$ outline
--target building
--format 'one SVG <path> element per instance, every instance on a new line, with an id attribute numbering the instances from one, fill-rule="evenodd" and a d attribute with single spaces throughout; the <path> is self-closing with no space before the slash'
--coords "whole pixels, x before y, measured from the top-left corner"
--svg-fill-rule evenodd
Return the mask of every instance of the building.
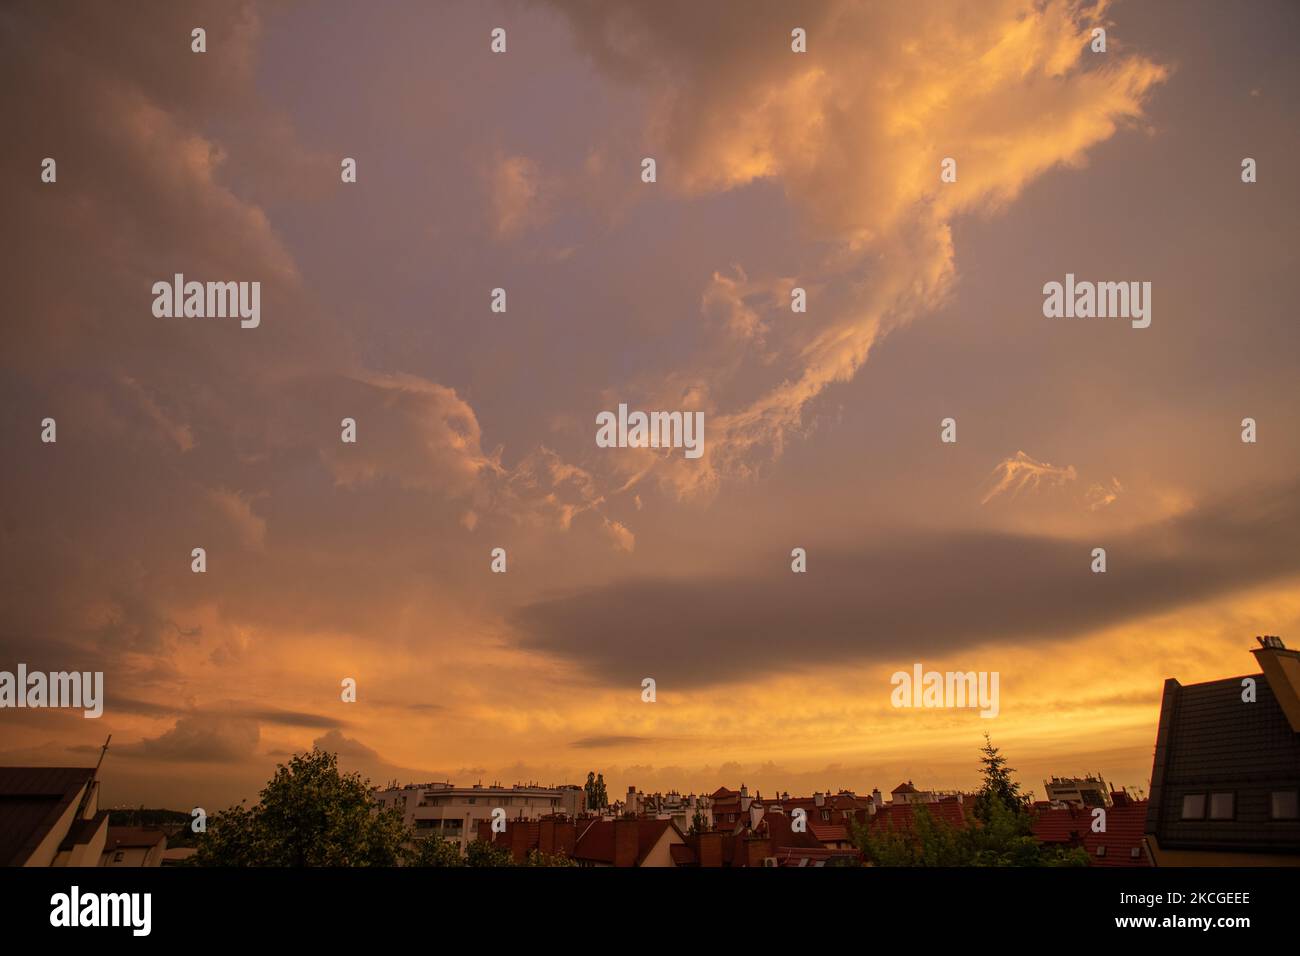
<path id="1" fill-rule="evenodd" d="M 930 791 L 922 791 L 917 789 L 910 780 L 902 783 L 891 791 L 891 798 L 890 802 L 892 805 L 905 804 L 928 803 L 936 802 L 935 794 Z"/>
<path id="2" fill-rule="evenodd" d="M 725 868 L 792 866 L 814 867 L 861 862 L 862 856 L 855 848 L 826 846 L 813 831 L 812 825 L 802 832 L 795 830 L 792 818 L 778 809 L 769 808 L 756 825 L 742 824 L 734 830 L 716 830 L 689 835 L 683 845 L 670 847 L 674 862 L 680 867 Z"/>
<path id="3" fill-rule="evenodd" d="M 671 820 L 636 818 L 623 818 L 614 820 L 594 820 L 580 827 L 572 857 L 579 866 L 598 867 L 670 867 L 678 865 L 672 848 L 686 844 L 686 838 Z"/>
<path id="4" fill-rule="evenodd" d="M 99 810 L 98 768 L 36 767 L 0 767 L 0 866 L 99 866 L 108 834 L 108 812 Z"/>
<path id="5" fill-rule="evenodd" d="M 1158 727 L 1145 832 L 1148 849 L 1155 865 L 1300 866 L 1300 652 L 1286 649 L 1279 637 L 1258 637 L 1260 647 L 1252 651 L 1263 673 L 1184 686 L 1172 677 L 1165 682 Z"/>
<path id="6" fill-rule="evenodd" d="M 462 852 L 476 838 L 480 824 L 491 821 L 493 811 L 498 808 L 504 810 L 506 820 L 536 821 L 543 817 L 558 814 L 574 817 L 581 813 L 584 795 L 581 785 L 566 785 L 557 787 L 517 784 L 511 787 L 474 785 L 470 787 L 457 787 L 450 783 L 437 782 L 393 787 L 375 793 L 375 802 L 381 808 L 396 808 L 402 812 L 404 821 L 420 837 L 435 834 L 458 845 Z"/>
<path id="7" fill-rule="evenodd" d="M 1107 805 L 1101 808 L 1070 803 L 1065 806 L 1037 810 L 1034 817 L 1033 833 L 1042 844 L 1063 847 L 1082 847 L 1087 853 L 1091 865 L 1111 867 L 1150 867 L 1152 862 L 1143 837 L 1149 801 L 1133 799 L 1124 791 L 1107 794 Z M 1093 827 L 1104 820 L 1104 830 L 1097 832 Z M 1104 817 L 1093 816 L 1096 809 L 1104 810 Z"/>
<path id="8" fill-rule="evenodd" d="M 550 856 L 572 858 L 576 847 L 578 833 L 596 820 L 593 816 L 577 819 L 556 814 L 536 821 L 522 820 L 507 821 L 505 831 L 494 833 L 490 821 L 481 822 L 477 829 L 477 840 L 490 843 L 510 852 L 514 863 L 524 863 L 532 852 L 537 852 Z"/>
<path id="9" fill-rule="evenodd" d="M 638 791 L 635 786 L 629 786 L 625 801 L 615 804 L 606 815 L 611 819 L 626 815 L 670 819 L 684 833 L 690 830 L 698 816 L 706 829 L 713 827 L 712 801 L 708 795 L 683 794 L 676 792 L 646 794 Z"/>
<path id="10" fill-rule="evenodd" d="M 100 865 L 107 867 L 144 867 L 161 866 L 167 849 L 167 838 L 164 831 L 155 827 L 123 827 L 109 826 Z"/>
<path id="11" fill-rule="evenodd" d="M 1053 777 L 1044 783 L 1048 803 L 1071 805 L 1082 807 L 1111 807 L 1111 787 L 1099 776 L 1088 775 L 1083 777 Z"/>

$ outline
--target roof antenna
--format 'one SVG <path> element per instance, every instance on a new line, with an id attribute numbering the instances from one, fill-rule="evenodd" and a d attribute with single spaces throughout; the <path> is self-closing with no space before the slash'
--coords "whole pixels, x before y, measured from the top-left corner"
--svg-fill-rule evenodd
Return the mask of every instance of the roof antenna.
<path id="1" fill-rule="evenodd" d="M 95 769 L 97 775 L 108 748 L 111 741 L 111 734 L 109 734 L 103 746 Z"/>

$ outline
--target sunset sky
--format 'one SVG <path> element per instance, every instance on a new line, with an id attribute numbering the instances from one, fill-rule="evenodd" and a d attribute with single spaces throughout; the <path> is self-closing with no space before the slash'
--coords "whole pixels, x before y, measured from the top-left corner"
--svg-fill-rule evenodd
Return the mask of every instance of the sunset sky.
<path id="1" fill-rule="evenodd" d="M 1294 3 L 760 0 L 462 2 L 437 3 L 8 3 L 0 11 L 3 345 L 0 351 L 0 668 L 104 671 L 108 702 L 101 720 L 62 710 L 0 710 L 0 765 L 90 765 L 110 732 L 103 803 L 213 809 L 253 795 L 287 756 L 319 743 L 374 780 L 573 783 L 602 770 L 611 791 L 753 789 L 973 788 L 985 731 L 1040 797 L 1044 776 L 1091 772 L 1146 790 L 1163 679 L 1187 683 L 1257 672 L 1248 648 L 1265 632 L 1300 646 L 1300 334 L 1297 330 L 1300 9 Z M 1000 714 L 892 708 L 890 674 L 924 668 L 1000 672 Z M 619 406 L 705 412 L 705 453 L 596 447 L 596 415 Z M 178 273 L 199 281 L 261 281 L 261 323 L 153 316 L 151 286 Z M 1152 321 L 1044 318 L 1043 284 L 1078 279 L 1151 282 Z M 958 182 L 940 182 L 942 158 L 957 159 Z M 793 547 L 807 549 L 808 573 L 791 573 Z M 357 444 L 340 442 L 342 418 L 357 420 Z M 939 442 L 943 418 L 957 419 L 957 443 Z M 492 28 L 507 29 L 507 53 L 490 52 Z M 340 182 L 342 158 L 357 159 L 357 183 Z M 208 572 L 191 573 L 192 548 L 207 549 Z M 490 572 L 494 547 L 507 549 L 508 573 Z M 1242 158 L 1258 161 L 1258 183 L 1241 182 Z M 1258 443 L 1241 442 L 1242 418 L 1258 421 Z M 790 51 L 792 28 L 807 30 L 807 54 Z M 57 159 L 57 182 L 40 182 L 42 158 Z M 1090 572 L 1094 547 L 1107 549 L 1107 573 Z M 791 312 L 793 287 L 807 289 L 807 313 Z M 207 29 L 207 53 L 190 52 L 195 26 Z M 656 158 L 657 182 L 641 182 L 642 157 Z M 57 443 L 41 443 L 44 417 L 57 419 Z M 1107 28 L 1106 53 L 1088 47 L 1096 25 Z M 342 678 L 357 680 L 357 702 L 340 700 Z M 507 289 L 507 312 L 489 310 L 495 287 Z"/>

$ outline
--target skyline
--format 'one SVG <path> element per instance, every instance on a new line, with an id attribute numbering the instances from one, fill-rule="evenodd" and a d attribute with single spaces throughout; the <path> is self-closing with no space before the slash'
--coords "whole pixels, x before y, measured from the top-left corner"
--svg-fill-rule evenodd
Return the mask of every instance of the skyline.
<path id="1" fill-rule="evenodd" d="M 356 5 L 146 4 L 118 9 L 16 3 L 0 14 L 0 72 L 13 145 L 0 159 L 10 212 L 0 230 L 7 312 L 0 423 L 0 669 L 104 672 L 104 714 L 4 709 L 0 764 L 86 765 L 113 734 L 103 773 L 105 805 L 224 806 L 254 795 L 276 763 L 318 743 L 372 779 L 578 783 L 600 770 L 611 790 L 883 790 L 909 779 L 932 789 L 970 789 L 985 731 L 1033 791 L 1043 778 L 1098 771 L 1118 786 L 1147 788 L 1164 679 L 1193 683 L 1253 673 L 1254 635 L 1300 632 L 1300 361 L 1290 283 L 1297 255 L 1295 6 L 1047 2 L 692 4 L 538 2 Z M 891 674 L 916 668 L 999 674 L 999 711 L 892 707 Z M 255 283 L 258 322 L 158 314 L 153 286 L 173 280 Z M 601 445 L 601 416 L 628 409 L 702 416 L 702 452 Z M 1137 282 L 1146 319 L 1047 317 L 1048 282 Z M 790 51 L 790 28 L 807 29 L 807 53 Z M 1088 49 L 1096 24 L 1107 28 L 1106 53 Z M 490 51 L 493 28 L 508 29 L 507 53 Z M 57 158 L 57 181 L 41 182 L 42 158 Z M 1242 158 L 1258 160 L 1258 181 L 1242 182 Z M 190 29 L 202 25 L 208 50 L 191 52 Z"/>

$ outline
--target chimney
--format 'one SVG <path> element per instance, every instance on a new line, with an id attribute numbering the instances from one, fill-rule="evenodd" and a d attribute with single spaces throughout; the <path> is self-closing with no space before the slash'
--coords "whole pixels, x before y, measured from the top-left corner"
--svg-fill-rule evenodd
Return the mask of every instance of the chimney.
<path id="1" fill-rule="evenodd" d="M 541 820 L 539 824 L 539 852 L 546 854 L 554 854 L 556 843 L 556 819 L 550 818 Z"/>
<path id="2" fill-rule="evenodd" d="M 1300 652 L 1286 648 L 1280 637 L 1268 635 L 1256 637 L 1261 647 L 1252 651 L 1263 670 L 1265 678 L 1294 732 L 1300 733 Z"/>
<path id="3" fill-rule="evenodd" d="M 540 820 L 539 825 L 538 849 L 543 853 L 571 858 L 576 844 L 577 827 L 574 820 L 564 816 L 556 815 Z"/>
<path id="4" fill-rule="evenodd" d="M 883 803 L 883 798 L 879 788 L 874 788 L 871 795 L 874 804 L 878 809 Z"/>
<path id="5" fill-rule="evenodd" d="M 723 866 L 722 853 L 723 833 L 716 831 L 707 831 L 698 835 L 698 855 L 700 867 L 719 867 Z"/>
<path id="6" fill-rule="evenodd" d="M 516 863 L 526 862 L 529 849 L 529 827 L 527 823 L 521 820 L 507 822 L 511 853 Z"/>
<path id="7" fill-rule="evenodd" d="M 823 807 L 825 804 L 825 794 L 819 791 L 814 793 L 814 802 L 816 807 Z"/>
<path id="8" fill-rule="evenodd" d="M 614 867 L 630 867 L 635 866 L 639 853 L 639 822 L 635 819 L 619 819 L 614 821 Z"/>
<path id="9" fill-rule="evenodd" d="M 772 845 L 770 839 L 756 838 L 748 838 L 745 843 L 747 857 L 746 862 L 749 867 L 762 867 L 764 858 L 772 855 Z"/>

